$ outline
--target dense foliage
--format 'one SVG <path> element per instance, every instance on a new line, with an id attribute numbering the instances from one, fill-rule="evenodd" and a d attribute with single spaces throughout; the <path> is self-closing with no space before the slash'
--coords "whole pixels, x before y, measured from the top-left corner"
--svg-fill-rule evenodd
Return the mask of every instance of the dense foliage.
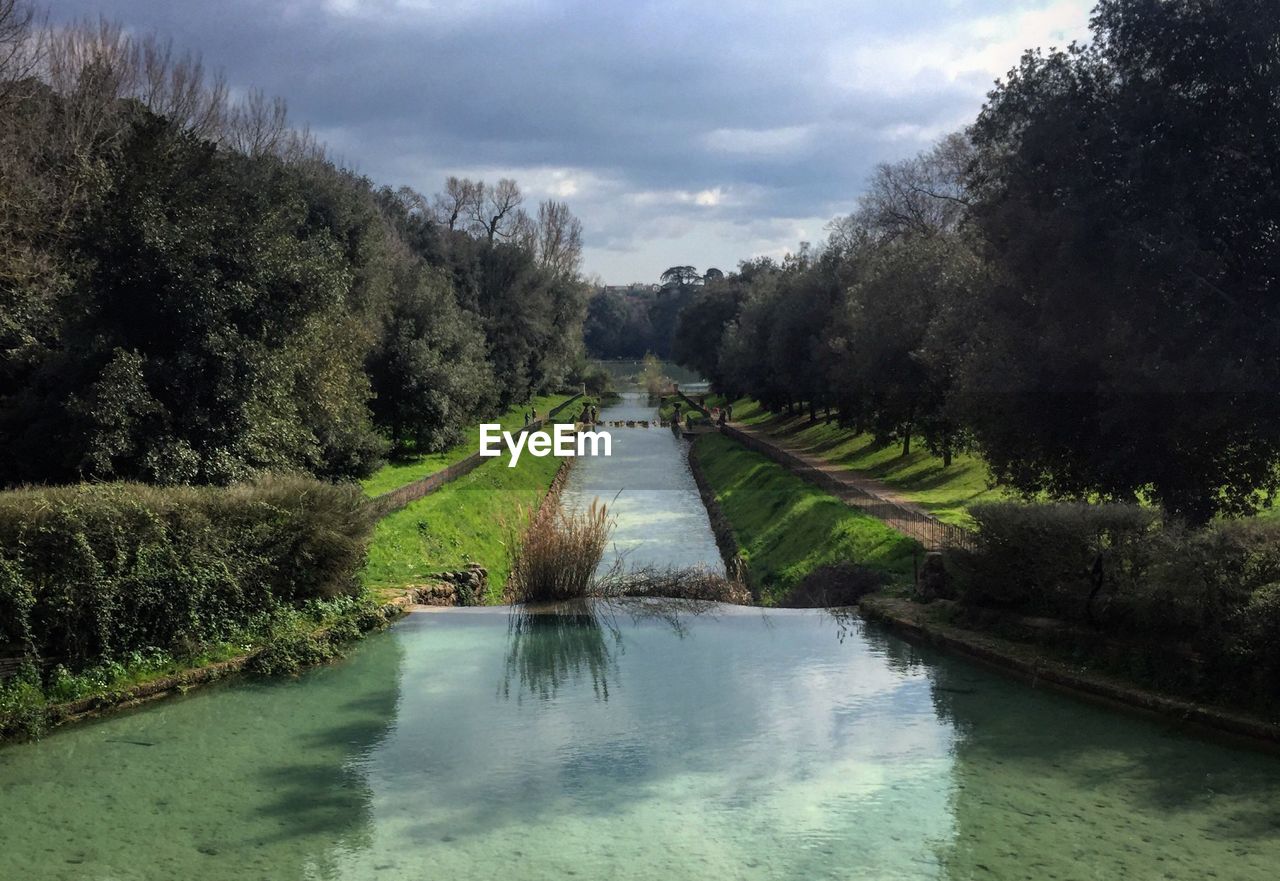
<path id="1" fill-rule="evenodd" d="M 300 478 L 275 478 L 232 488 L 188 487 L 160 488 L 134 484 L 107 484 L 0 492 L 0 656 L 59 663 L 72 670 L 150 649 L 190 653 L 193 646 L 224 639 L 286 604 L 359 592 L 355 578 L 373 530 L 373 517 L 359 489 Z"/>
<path id="2" fill-rule="evenodd" d="M 1266 4 L 1211 0 L 1103 0 L 1094 12 L 1092 45 L 1045 53 L 1033 51 L 993 90 L 975 125 L 914 158 L 878 168 L 856 213 L 836 223 L 827 242 L 774 263 L 756 260 L 701 288 L 681 315 L 675 354 L 731 395 L 751 395 L 771 409 L 819 411 L 908 451 L 915 436 L 947 463 L 955 451 L 977 447 L 998 480 L 1031 497 L 1157 502 L 1173 517 L 1200 526 L 1219 514 L 1245 515 L 1268 503 L 1280 484 L 1280 306 L 1276 239 L 1280 200 L 1280 22 Z"/>
<path id="3" fill-rule="evenodd" d="M 533 217 L 524 213 L 517 184 L 451 180 L 434 202 L 409 190 L 380 189 L 333 164 L 307 136 L 289 129 L 282 104 L 253 94 L 237 105 L 194 58 L 178 58 L 163 44 L 104 23 L 78 25 L 36 34 L 20 0 L 0 0 L 0 436 L 0 485 L 100 479 L 170 484 L 226 484 L 277 471 L 337 479 L 368 475 L 389 450 L 427 452 L 448 447 L 474 422 L 561 384 L 578 361 L 587 290 L 578 278 L 582 227 L 562 203 L 544 202 Z"/>
<path id="4" fill-rule="evenodd" d="M 1212 700 L 1226 696 L 1272 709 L 1280 702 L 1280 542 L 1280 525 L 1266 521 L 1224 521 L 1196 531 L 1177 524 L 1161 524 L 1151 511 L 1132 505 L 1021 505 L 1005 504 L 976 505 L 971 511 L 977 526 L 977 543 L 973 551 L 952 550 L 949 563 L 957 577 L 962 602 L 973 610 L 996 609 L 1027 615 L 1048 615 L 1145 648 L 1130 655 L 1128 664 L 1140 658 L 1147 669 L 1130 671 Z M 1107 647 L 1100 644 L 1095 655 L 1105 656 Z"/>
<path id="5" fill-rule="evenodd" d="M 713 267 L 700 275 L 693 266 L 676 266 L 663 271 L 658 285 L 634 285 L 628 288 L 608 287 L 599 288 L 589 302 L 584 332 L 586 346 L 592 357 L 610 360 L 633 360 L 651 352 L 663 360 L 672 358 L 678 343 L 676 337 L 679 317 L 704 284 L 722 279 L 725 274 Z"/>

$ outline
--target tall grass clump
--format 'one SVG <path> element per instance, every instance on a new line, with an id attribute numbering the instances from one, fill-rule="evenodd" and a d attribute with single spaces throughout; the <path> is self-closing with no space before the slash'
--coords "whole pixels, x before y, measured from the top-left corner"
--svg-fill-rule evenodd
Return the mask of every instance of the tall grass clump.
<path id="1" fill-rule="evenodd" d="M 596 499 L 587 508 L 567 508 L 551 497 L 545 501 L 541 509 L 531 515 L 527 508 L 517 512 L 516 522 L 530 522 L 522 537 L 509 529 L 508 549 L 513 554 L 506 598 L 513 603 L 550 602 L 584 598 L 592 595 L 596 572 L 613 531 L 614 523 L 607 506 Z"/>

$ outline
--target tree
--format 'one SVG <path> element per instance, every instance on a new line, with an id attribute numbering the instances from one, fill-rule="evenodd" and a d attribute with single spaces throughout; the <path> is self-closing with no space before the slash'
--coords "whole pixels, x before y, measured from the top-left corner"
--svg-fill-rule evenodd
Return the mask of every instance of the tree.
<path id="1" fill-rule="evenodd" d="M 144 110 L 139 110 L 109 171 L 112 185 L 78 231 L 76 247 L 86 268 L 75 280 L 74 307 L 64 313 L 59 346 L 40 357 L 20 395 L 3 400 L 0 410 L 4 480 L 132 479 L 163 483 L 227 483 L 263 470 L 302 471 L 332 477 L 365 475 L 376 465 L 382 446 L 368 419 L 369 386 L 361 365 L 367 341 L 358 306 L 351 298 L 353 275 L 343 249 L 323 225 L 312 222 L 299 177 L 275 160 L 228 154 Z"/>
<path id="2" fill-rule="evenodd" d="M 458 308 L 451 286 L 442 274 L 423 268 L 411 259 L 403 259 L 397 268 L 390 308 L 380 340 L 368 357 L 367 367 L 375 394 L 372 408 L 375 421 L 385 429 L 398 451 L 436 452 L 462 440 L 464 429 L 492 409 L 495 398 L 494 380 L 485 360 L 485 337 L 474 318 Z"/>
<path id="3" fill-rule="evenodd" d="M 1000 279 L 989 290 L 965 381 L 969 417 L 995 475 L 1028 492 L 1111 498 L 1148 496 L 1193 524 L 1204 523 L 1216 513 L 1246 514 L 1274 494 L 1280 474 L 1280 297 L 1276 296 L 1280 251 L 1275 246 L 1280 200 L 1280 66 L 1275 60 L 1280 21 L 1265 0 L 1230 3 L 1199 0 L 1102 0 L 1093 16 L 1094 43 L 1045 54 L 1033 52 L 994 90 L 974 127 L 973 213 Z"/>
<path id="4" fill-rule="evenodd" d="M 673 266 L 661 273 L 660 279 L 664 287 L 684 288 L 693 286 L 702 280 L 694 266 Z"/>

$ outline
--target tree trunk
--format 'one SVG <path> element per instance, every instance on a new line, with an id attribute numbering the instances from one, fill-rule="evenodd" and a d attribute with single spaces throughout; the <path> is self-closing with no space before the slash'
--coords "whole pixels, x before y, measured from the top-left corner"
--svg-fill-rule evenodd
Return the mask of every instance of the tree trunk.
<path id="1" fill-rule="evenodd" d="M 911 449 L 911 429 L 909 424 L 903 436 L 902 456 L 905 457 L 910 455 Z"/>
<path id="2" fill-rule="evenodd" d="M 817 420 L 816 408 L 814 403 L 811 399 L 808 404 L 808 411 L 810 424 L 816 422 Z"/>

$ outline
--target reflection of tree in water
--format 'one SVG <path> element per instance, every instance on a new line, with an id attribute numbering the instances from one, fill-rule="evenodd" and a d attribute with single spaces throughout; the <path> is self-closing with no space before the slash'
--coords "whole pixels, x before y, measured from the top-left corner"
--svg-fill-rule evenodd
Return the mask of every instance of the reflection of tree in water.
<path id="1" fill-rule="evenodd" d="M 571 686 L 589 677 L 597 699 L 608 701 L 610 679 L 617 680 L 619 659 L 624 649 L 619 616 L 629 617 L 633 624 L 643 621 L 659 621 L 682 639 L 687 633 L 686 616 L 713 613 L 716 604 L 693 601 L 645 599 L 597 599 L 575 601 L 537 607 L 517 606 L 511 611 L 504 678 L 499 690 L 504 698 L 510 698 L 514 682 L 518 700 L 526 693 L 544 700 L 555 698 L 562 687 Z"/>
<path id="2" fill-rule="evenodd" d="M 952 729 L 950 778 L 954 837 L 937 851 L 948 878 L 995 877 L 1064 877 L 1201 878 L 1226 868 L 1233 879 L 1271 878 L 1280 855 L 1280 766 L 1272 757 L 1231 750 L 1170 730 L 1170 725 L 1133 717 L 987 671 L 929 649 L 915 649 L 892 637 L 899 663 L 908 657 L 927 672 L 935 716 Z"/>
<path id="3" fill-rule="evenodd" d="M 273 867 L 272 879 L 337 877 L 339 855 L 372 846 L 373 797 L 363 760 L 383 742 L 396 721 L 403 647 L 391 636 L 375 636 L 359 648 L 359 655 L 334 668 L 313 671 L 305 688 L 283 692 L 298 707 L 282 707 L 282 716 L 295 721 L 281 732 L 289 741 L 260 747 L 259 756 L 279 752 L 281 760 L 263 764 L 260 777 L 275 792 L 275 799 L 257 809 L 262 822 L 259 834 L 236 848 L 247 856 L 256 850 L 277 848 L 302 858 L 285 869 L 281 864 Z M 325 713 L 315 713 L 315 705 L 328 705 Z M 226 877 L 246 877 L 247 872 Z"/>
<path id="4" fill-rule="evenodd" d="M 513 681 L 517 684 L 517 699 L 528 693 L 544 700 L 554 698 L 562 686 L 574 684 L 589 675 L 597 699 L 608 700 L 609 675 L 617 675 L 615 654 L 622 651 L 621 633 L 607 611 L 586 600 L 539 608 L 517 607 L 511 612 L 504 680 L 501 687 L 502 696 L 509 698 Z"/>

